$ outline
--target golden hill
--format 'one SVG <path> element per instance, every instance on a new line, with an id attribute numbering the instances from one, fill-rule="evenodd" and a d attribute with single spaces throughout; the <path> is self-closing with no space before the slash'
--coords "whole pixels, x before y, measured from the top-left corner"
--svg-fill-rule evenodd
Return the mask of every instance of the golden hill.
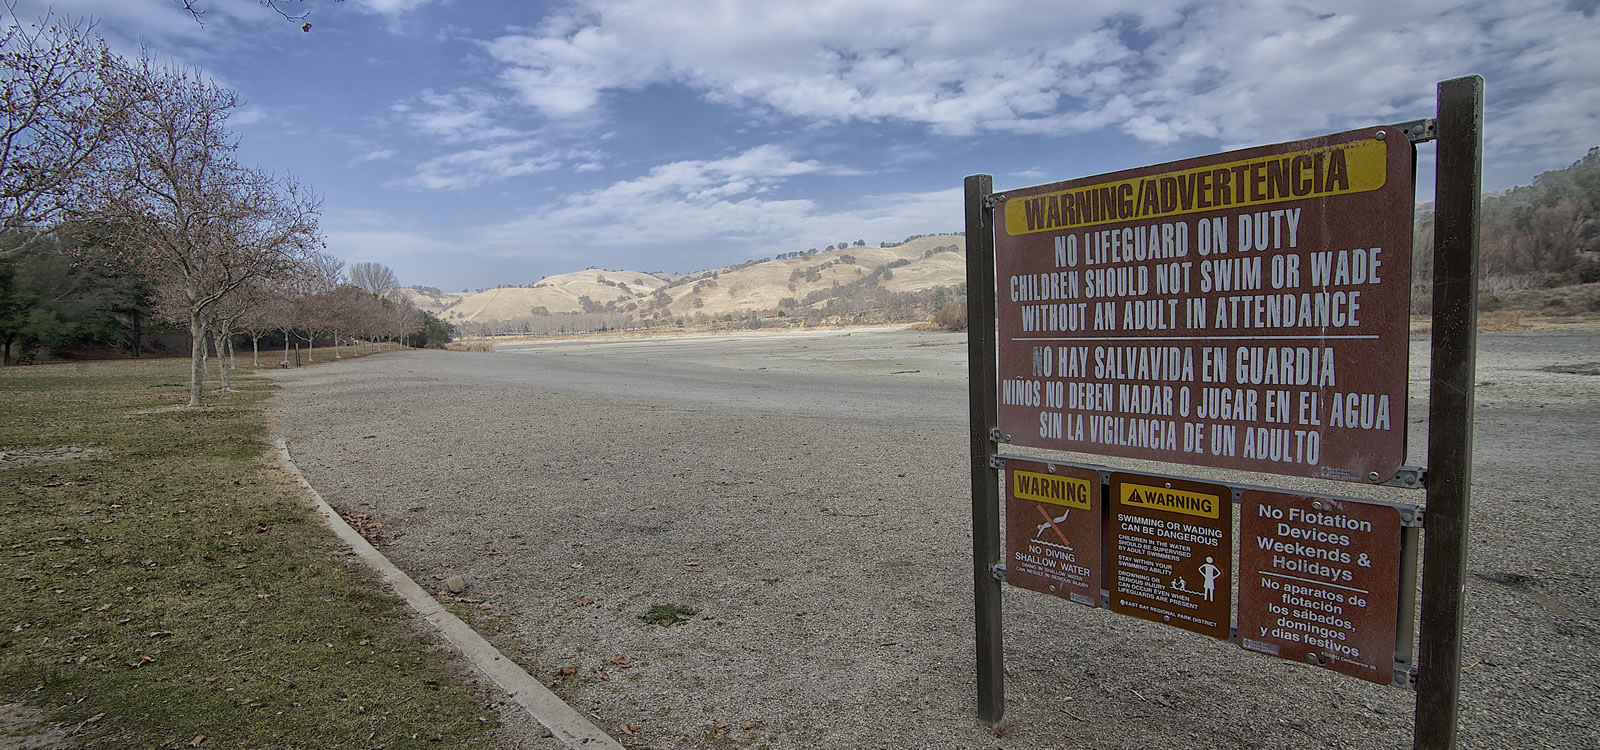
<path id="1" fill-rule="evenodd" d="M 506 287 L 459 294 L 401 290 L 414 304 L 469 332 L 549 332 L 686 322 L 700 324 L 720 321 L 785 319 L 816 322 L 820 319 L 872 311 L 898 310 L 902 316 L 952 297 L 965 280 L 965 238 L 959 235 L 932 235 L 891 247 L 857 246 L 805 255 L 755 261 L 684 275 L 594 269 L 552 276 L 528 287 Z"/>

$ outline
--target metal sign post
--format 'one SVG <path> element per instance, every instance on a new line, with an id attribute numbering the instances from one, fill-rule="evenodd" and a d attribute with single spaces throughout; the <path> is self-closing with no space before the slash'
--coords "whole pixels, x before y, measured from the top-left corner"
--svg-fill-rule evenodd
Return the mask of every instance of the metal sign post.
<path id="1" fill-rule="evenodd" d="M 965 208 L 967 247 L 969 358 L 969 387 L 976 657 L 979 720 L 991 726 L 1000 723 L 1004 712 L 1003 658 L 1001 626 L 1001 581 L 995 576 L 1001 553 L 998 471 L 995 460 L 997 452 L 992 432 L 997 422 L 996 372 L 995 279 L 993 252 L 992 209 L 988 201 L 994 185 L 991 175 L 974 175 L 965 179 Z"/>
<path id="2" fill-rule="evenodd" d="M 1478 216 L 1481 203 L 1481 166 L 1484 81 L 1477 75 L 1441 82 L 1438 86 L 1436 224 L 1428 457 L 1427 530 L 1425 535 L 1414 747 L 1420 749 L 1450 749 L 1456 746 L 1465 578 L 1467 561 L 1474 404 L 1479 237 Z"/>

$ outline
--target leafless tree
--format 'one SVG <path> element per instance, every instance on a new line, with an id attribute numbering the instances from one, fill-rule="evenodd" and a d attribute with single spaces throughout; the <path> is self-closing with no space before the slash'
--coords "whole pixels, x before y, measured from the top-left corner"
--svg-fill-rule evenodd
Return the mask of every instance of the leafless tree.
<path id="1" fill-rule="evenodd" d="M 15 0 L 5 0 L 0 37 L 0 114 L 5 119 L 0 130 L 0 231 L 12 231 L 48 224 L 59 216 L 62 205 L 77 198 L 94 161 L 122 128 L 137 91 L 129 85 L 127 67 L 93 31 L 91 23 L 48 14 L 37 22 L 25 23 L 15 14 Z M 28 247 L 25 243 L 0 254 L 6 256 L 21 252 Z"/>
<path id="2" fill-rule="evenodd" d="M 258 0 L 259 4 L 269 7 L 280 15 L 286 20 L 301 22 L 301 30 L 309 32 L 312 25 L 304 20 L 310 16 L 310 11 L 304 9 L 304 0 Z M 203 26 L 204 22 L 202 17 L 206 11 L 196 5 L 195 0 L 178 0 L 184 10 L 189 11 L 193 18 Z M 300 8 L 299 12 L 291 12 L 290 7 Z M 332 0 L 332 2 L 343 2 L 343 0 Z"/>
<path id="3" fill-rule="evenodd" d="M 192 338 L 190 406 L 202 405 L 206 327 L 220 301 L 251 281 L 293 271 L 319 244 L 317 199 L 298 183 L 239 166 L 234 157 L 235 143 L 225 123 L 236 102 L 235 94 L 189 71 L 160 66 L 146 58 L 136 65 L 133 78 L 140 90 L 121 135 L 108 145 L 108 157 L 81 210 L 89 217 L 108 219 L 128 230 L 118 249 L 131 257 L 148 263 L 164 284 L 174 289 L 185 310 Z"/>
<path id="4" fill-rule="evenodd" d="M 349 268 L 349 278 L 351 283 L 375 297 L 381 298 L 385 297 L 399 286 L 398 280 L 392 269 L 380 263 L 372 262 L 353 263 Z"/>

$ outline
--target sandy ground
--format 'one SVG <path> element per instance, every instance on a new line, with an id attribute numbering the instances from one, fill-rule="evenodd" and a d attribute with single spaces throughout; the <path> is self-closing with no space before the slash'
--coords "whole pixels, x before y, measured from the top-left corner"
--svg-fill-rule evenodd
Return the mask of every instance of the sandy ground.
<path id="1" fill-rule="evenodd" d="M 495 354 L 413 352 L 282 373 L 277 406 L 296 461 L 330 502 L 374 515 L 394 535 L 386 554 L 426 587 L 456 573 L 494 607 L 476 618 L 477 629 L 627 745 L 644 747 L 901 748 L 1410 747 L 1412 693 L 1265 657 L 1184 632 L 1010 588 L 1004 594 L 1008 713 L 1001 733 L 975 722 L 964 336 L 879 329 L 571 341 L 516 346 Z M 1600 689 L 1600 585 L 1592 551 L 1600 421 L 1600 376 L 1545 371 L 1600 361 L 1600 330 L 1486 334 L 1481 338 L 1475 489 L 1461 737 L 1468 748 L 1600 747 L 1600 724 L 1590 712 Z M 677 628 L 648 625 L 639 618 L 659 602 L 686 605 L 700 612 Z M 1413 341 L 1413 396 L 1426 395 L 1426 339 Z M 1338 485 L 1340 492 L 1420 502 L 1422 493 Z M 1422 463 L 1421 404 L 1413 401 L 1413 462 Z M 1296 481 L 1245 475 L 1237 480 L 1292 487 Z M 505 745 L 543 746 L 509 731 Z"/>

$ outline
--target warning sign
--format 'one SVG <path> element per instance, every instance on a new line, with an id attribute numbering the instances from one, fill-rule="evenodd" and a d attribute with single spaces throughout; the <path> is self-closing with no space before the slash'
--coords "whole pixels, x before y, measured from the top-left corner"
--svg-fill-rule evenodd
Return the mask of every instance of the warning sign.
<path id="1" fill-rule="evenodd" d="M 1006 581 L 1015 586 L 1052 595 L 1091 607 L 1099 607 L 1102 587 L 1102 512 L 1100 472 L 1070 465 L 1006 459 L 1006 546 Z"/>
<path id="2" fill-rule="evenodd" d="M 1352 499 L 1305 496 L 1249 489 L 1241 497 L 1241 573 L 1238 615 L 1240 642 L 1245 649 L 1310 664 L 1381 684 L 1392 684 L 1396 641 L 1402 518 L 1397 508 Z"/>
<path id="3" fill-rule="evenodd" d="M 1379 482 L 1394 478 L 1406 455 L 1414 148 L 1396 127 L 1377 127 L 1004 192 L 995 210 L 998 425 L 1015 445 L 1346 481 Z"/>
<path id="4" fill-rule="evenodd" d="M 1232 607 L 1232 491 L 1221 485 L 1114 472 L 1110 480 L 1112 532 L 1110 538 L 1110 603 L 1112 611 L 1171 625 L 1224 640 L 1230 638 Z"/>

